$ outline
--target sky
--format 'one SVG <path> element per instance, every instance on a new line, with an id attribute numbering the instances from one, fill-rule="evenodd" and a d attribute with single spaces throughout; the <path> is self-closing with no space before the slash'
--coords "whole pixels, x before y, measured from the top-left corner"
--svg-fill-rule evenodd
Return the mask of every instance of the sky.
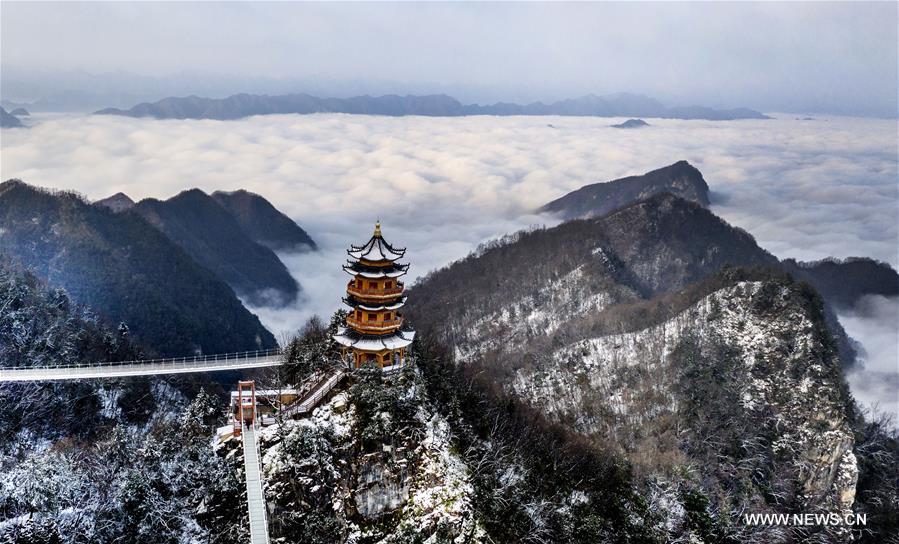
<path id="1" fill-rule="evenodd" d="M 0 2 L 0 87 L 6 99 L 38 98 L 26 96 L 80 85 L 114 98 L 157 99 L 168 93 L 222 95 L 240 92 L 311 92 L 339 96 L 368 92 L 424 93 L 445 92 L 467 102 L 552 100 L 594 93 L 632 92 L 648 94 L 670 105 L 698 104 L 715 107 L 748 107 L 770 112 L 815 112 L 896 117 L 897 101 L 897 4 L 893 2 L 635 3 L 156 3 L 106 2 L 24 3 Z"/>

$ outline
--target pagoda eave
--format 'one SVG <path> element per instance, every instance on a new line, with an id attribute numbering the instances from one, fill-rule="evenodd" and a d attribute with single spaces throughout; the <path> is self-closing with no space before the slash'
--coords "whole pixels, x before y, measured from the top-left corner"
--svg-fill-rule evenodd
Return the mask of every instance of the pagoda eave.
<path id="1" fill-rule="evenodd" d="M 407 274 L 406 270 L 394 270 L 387 272 L 384 271 L 376 272 L 356 270 L 350 265 L 344 265 L 343 270 L 352 276 L 359 276 L 372 279 L 381 278 L 397 278 Z"/>
<path id="2" fill-rule="evenodd" d="M 375 351 L 392 350 L 404 348 L 408 346 L 413 342 L 415 335 L 415 331 L 401 330 L 391 334 L 382 336 L 370 335 L 362 335 L 347 328 L 339 328 L 337 333 L 333 337 L 337 343 L 346 347 L 366 351 Z"/>
<path id="3" fill-rule="evenodd" d="M 378 305 L 371 305 L 371 303 L 367 304 L 365 302 L 352 299 L 346 297 L 342 299 L 342 302 L 350 308 L 357 308 L 368 311 L 396 310 L 404 306 L 407 299 L 404 295 L 401 299 L 391 303 Z"/>

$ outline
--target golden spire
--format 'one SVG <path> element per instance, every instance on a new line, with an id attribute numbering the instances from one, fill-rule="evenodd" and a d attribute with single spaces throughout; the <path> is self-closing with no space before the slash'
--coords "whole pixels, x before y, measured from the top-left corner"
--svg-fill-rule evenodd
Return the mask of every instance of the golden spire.
<path id="1" fill-rule="evenodd" d="M 380 221 L 378 220 L 375 225 L 374 234 L 375 237 L 379 237 L 381 236 L 381 232 Z"/>

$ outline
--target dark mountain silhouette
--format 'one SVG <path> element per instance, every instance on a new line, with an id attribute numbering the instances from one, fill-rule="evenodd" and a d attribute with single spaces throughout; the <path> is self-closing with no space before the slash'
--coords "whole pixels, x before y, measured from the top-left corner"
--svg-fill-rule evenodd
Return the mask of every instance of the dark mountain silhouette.
<path id="1" fill-rule="evenodd" d="M 899 295 L 899 275 L 890 265 L 867 258 L 854 257 L 845 260 L 829 259 L 813 262 L 798 262 L 792 259 L 783 260 L 784 268 L 797 277 L 805 280 L 814 285 L 821 294 L 836 307 L 845 308 L 853 306 L 863 295 L 879 295 L 891 297 Z"/>
<path id="2" fill-rule="evenodd" d="M 316 249 L 316 245 L 309 235 L 291 219 L 279 211 L 268 201 L 259 195 L 243 190 L 231 192 L 216 191 L 210 196 L 234 217 L 247 235 L 256 242 L 276 251 L 293 251 L 312 250 Z"/>
<path id="3" fill-rule="evenodd" d="M 119 192 L 111 196 L 94 202 L 95 205 L 106 207 L 117 213 L 131 209 L 136 204 L 133 200 L 125 194 L 121 192 Z"/>
<path id="4" fill-rule="evenodd" d="M 18 117 L 19 116 L 28 116 L 31 114 L 25 108 L 21 107 L 17 107 L 10 112 L 10 114 Z"/>
<path id="5" fill-rule="evenodd" d="M 167 119 L 236 119 L 254 115 L 277 114 L 345 113 L 396 116 L 412 115 L 433 116 L 494 115 L 551 115 L 612 117 L 623 116 L 721 120 L 744 119 L 766 119 L 762 113 L 744 108 L 720 110 L 698 106 L 669 108 L 655 100 L 641 95 L 621 93 L 604 96 L 591 95 L 544 104 L 540 102 L 524 105 L 501 103 L 490 105 L 464 105 L 448 95 L 403 96 L 389 95 L 374 97 L 366 95 L 348 98 L 321 98 L 305 94 L 294 94 L 274 96 L 266 95 L 236 94 L 220 100 L 195 96 L 166 98 L 154 103 L 141 103 L 127 110 L 108 108 L 97 111 L 98 114 Z"/>
<path id="6" fill-rule="evenodd" d="M 294 301 L 299 293 L 299 286 L 272 250 L 252 240 L 233 216 L 214 199 L 198 189 L 191 189 L 164 201 L 153 199 L 142 200 L 133 207 L 132 212 L 140 215 L 188 253 L 201 265 L 213 272 L 230 285 L 237 293 L 255 305 L 271 305 L 280 306 Z"/>
<path id="7" fill-rule="evenodd" d="M 636 128 L 640 128 L 650 126 L 647 122 L 641 119 L 628 119 L 628 120 L 618 124 L 609 125 L 613 128 L 627 129 Z"/>
<path id="8" fill-rule="evenodd" d="M 18 180 L 10 180 L 0 185 L 0 252 L 30 268 L 49 283 L 66 289 L 75 301 L 92 306 L 113 326 L 125 321 L 137 342 L 162 355 L 182 356 L 199 352 L 211 353 L 271 348 L 276 345 L 274 337 L 240 302 L 231 288 L 137 214 L 115 213 L 104 207 L 92 205 L 73 193 L 53 192 L 32 187 Z"/>
<path id="9" fill-rule="evenodd" d="M 671 165 L 640 175 L 627 177 L 611 181 L 587 185 L 541 207 L 538 212 L 556 214 L 565 219 L 594 217 L 603 215 L 618 208 L 663 192 L 668 192 L 705 206 L 709 204 L 709 188 L 700 171 L 685 161 L 680 161 Z"/>
<path id="10" fill-rule="evenodd" d="M 11 128 L 22 127 L 23 125 L 19 119 L 15 116 L 7 112 L 4 108 L 0 107 L 0 128 Z"/>

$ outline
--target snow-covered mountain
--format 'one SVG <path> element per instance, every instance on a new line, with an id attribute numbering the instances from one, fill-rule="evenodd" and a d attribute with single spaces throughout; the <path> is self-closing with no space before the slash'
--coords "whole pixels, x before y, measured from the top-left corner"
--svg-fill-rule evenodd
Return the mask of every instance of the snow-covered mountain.
<path id="1" fill-rule="evenodd" d="M 351 371 L 308 416 L 281 418 L 258 434 L 270 535 L 280 544 L 443 542 L 705 542 L 878 541 L 896 532 L 899 449 L 893 428 L 860 416 L 843 378 L 844 334 L 817 290 L 786 273 L 813 267 L 781 262 L 703 207 L 662 193 L 600 217 L 510 235 L 423 279 L 409 291 L 408 317 L 420 332 L 408 368 L 394 375 L 367 368 Z M 192 382 L 143 379 L 51 385 L 0 385 L 0 542 L 237 543 L 249 539 L 242 453 L 238 440 L 217 441 L 212 429 L 226 423 L 226 399 L 213 379 L 199 378 Z M 127 326 L 111 332 L 61 291 L 10 264 L 0 267 L 0 354 L 14 365 L 137 357 Z M 337 363 L 331 334 L 345 315 L 337 313 L 328 327 L 314 320 L 287 349 L 283 368 L 254 374 L 261 386 L 307 388 Z M 743 513 L 808 513 L 867 514 L 865 530 L 834 527 L 788 527 L 745 524 Z M 838 262 L 808 276 L 834 286 L 837 277 L 867 276 Z M 859 282 L 854 297 L 882 284 Z"/>
<path id="2" fill-rule="evenodd" d="M 807 536 L 809 530 L 746 526 L 739 518 L 744 512 L 875 512 L 888 487 L 871 488 L 863 473 L 870 460 L 863 423 L 845 384 L 841 358 L 851 358 L 844 332 L 814 288 L 785 274 L 788 267 L 757 246 L 749 234 L 732 227 L 699 206 L 665 193 L 601 217 L 512 235 L 430 275 L 410 290 L 408 313 L 422 335 L 449 345 L 454 363 L 494 383 L 508 395 L 522 400 L 542 415 L 585 438 L 599 450 L 624 456 L 639 476 L 634 483 L 663 513 L 664 525 L 683 537 L 685 497 L 702 497 L 714 519 L 710 530 L 719 538 L 768 542 Z M 816 538 L 837 542 L 847 537 L 841 530 L 817 528 Z"/>

